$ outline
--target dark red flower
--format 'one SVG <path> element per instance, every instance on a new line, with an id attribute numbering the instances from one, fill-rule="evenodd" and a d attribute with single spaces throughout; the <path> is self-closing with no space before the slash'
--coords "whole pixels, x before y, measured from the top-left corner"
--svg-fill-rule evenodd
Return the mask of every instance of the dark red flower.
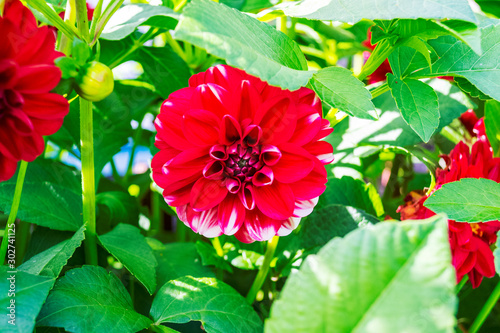
<path id="1" fill-rule="evenodd" d="M 50 92 L 58 83 L 61 78 L 61 72 L 54 64 L 54 59 L 64 55 L 54 50 L 55 42 L 54 34 L 49 31 L 48 27 L 38 27 L 34 16 L 19 0 L 7 1 L 3 17 L 0 17 L 0 163 L 0 182 L 9 179 L 14 174 L 18 160 L 32 161 L 43 152 L 45 146 L 43 136 L 55 133 L 62 125 L 64 116 L 69 112 L 69 106 L 67 100 L 61 96 Z"/>
<path id="2" fill-rule="evenodd" d="M 286 235 L 296 227 L 300 218 L 310 214 L 319 196 L 325 190 L 326 172 L 323 165 L 333 161 L 333 149 L 331 145 L 321 140 L 332 132 L 328 121 L 322 118 L 321 103 L 312 90 L 305 88 L 292 92 L 271 86 L 257 78 L 229 66 L 219 65 L 191 77 L 188 87 L 171 94 L 162 106 L 161 111 L 155 122 L 157 131 L 156 144 L 160 151 L 152 160 L 153 179 L 164 190 L 163 194 L 167 203 L 176 207 L 180 219 L 195 231 L 207 237 L 214 237 L 223 234 L 234 235 L 243 242 L 268 240 L 276 235 Z"/>
<path id="3" fill-rule="evenodd" d="M 386 73 L 393 73 L 389 63 L 388 59 L 385 59 L 383 63 L 371 74 L 367 78 L 368 84 L 372 84 L 386 80 Z M 366 47 L 372 51 L 374 50 L 377 44 L 371 44 L 371 29 L 368 30 L 367 39 L 361 44 Z M 371 52 L 366 51 L 362 53 L 366 62 L 370 56 Z"/>
<path id="4" fill-rule="evenodd" d="M 477 136 L 477 141 L 472 145 L 472 150 L 463 142 L 459 142 L 449 155 L 442 156 L 447 166 L 443 169 L 438 169 L 436 173 L 436 186 L 429 195 L 413 192 L 405 199 L 406 203 L 397 210 L 401 213 L 401 220 L 410 219 L 423 219 L 436 214 L 423 205 L 428 196 L 444 184 L 466 178 L 487 178 L 500 183 L 500 158 L 493 158 L 492 150 L 484 131 L 483 118 L 476 123 L 473 131 Z M 479 286 L 483 277 L 493 277 L 495 273 L 494 258 L 490 246 L 496 242 L 496 235 L 500 228 L 500 221 L 495 221 L 480 223 L 468 223 L 449 220 L 449 238 L 452 254 L 452 262 L 457 272 L 457 283 L 467 274 L 474 289 Z"/>
<path id="5" fill-rule="evenodd" d="M 475 136 L 474 132 L 473 131 L 475 126 L 478 121 L 478 118 L 474 111 L 475 110 L 469 109 L 460 116 L 459 119 L 471 136 Z"/>

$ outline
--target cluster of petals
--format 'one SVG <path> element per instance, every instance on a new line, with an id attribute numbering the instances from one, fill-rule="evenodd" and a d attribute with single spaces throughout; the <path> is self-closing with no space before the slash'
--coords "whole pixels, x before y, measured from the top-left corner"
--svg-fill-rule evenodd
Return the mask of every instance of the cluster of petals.
<path id="1" fill-rule="evenodd" d="M 62 125 L 64 116 L 69 112 L 69 106 L 67 100 L 62 96 L 50 92 L 59 82 L 61 78 L 61 71 L 54 64 L 54 60 L 64 54 L 55 51 L 55 37 L 48 27 L 38 27 L 35 18 L 29 9 L 23 6 L 19 0 L 6 1 L 4 13 L 0 20 L 0 171 L 0 182 L 12 177 L 20 160 L 32 161 L 43 152 L 45 145 L 43 136 L 55 133 Z"/>
<path id="2" fill-rule="evenodd" d="M 495 243 L 497 238 L 496 234 L 500 229 L 500 221 L 492 221 L 476 223 L 457 222 L 449 219 L 449 238 L 452 254 L 452 261 L 457 273 L 457 282 L 467 275 L 474 289 L 478 287 L 484 277 L 493 277 L 495 273 L 494 257 L 490 246 Z M 500 158 L 494 158 L 490 144 L 486 136 L 483 119 L 479 119 L 474 128 L 473 133 L 477 138 L 471 149 L 463 142 L 459 142 L 449 155 L 442 156 L 447 166 L 443 169 L 438 169 L 436 175 L 436 186 L 432 192 L 438 189 L 444 184 L 466 178 L 485 178 L 500 182 Z M 422 219 L 436 214 L 422 205 L 429 195 L 412 191 L 406 198 L 406 204 L 400 207 L 401 219 Z"/>
<path id="3" fill-rule="evenodd" d="M 324 165 L 333 162 L 333 147 L 322 140 L 334 130 L 329 127 L 329 121 L 322 119 L 321 103 L 312 90 L 305 88 L 292 92 L 271 86 L 265 82 L 238 69 L 224 65 L 219 65 L 191 77 L 188 87 L 174 92 L 163 104 L 155 123 L 157 131 L 155 146 L 161 150 L 154 156 L 152 164 L 154 182 L 163 189 L 163 196 L 169 205 L 176 207 L 179 218 L 194 231 L 208 237 L 215 237 L 223 234 L 236 236 L 240 241 L 247 242 L 268 240 L 276 235 L 287 235 L 296 227 L 301 218 L 311 213 L 320 195 L 324 192 L 327 179 Z"/>

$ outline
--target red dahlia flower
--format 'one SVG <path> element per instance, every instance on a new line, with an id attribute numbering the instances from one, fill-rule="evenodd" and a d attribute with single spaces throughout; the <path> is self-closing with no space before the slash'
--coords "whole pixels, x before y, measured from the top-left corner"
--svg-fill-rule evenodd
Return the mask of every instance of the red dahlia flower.
<path id="1" fill-rule="evenodd" d="M 479 286 L 483 277 L 493 277 L 495 273 L 494 258 L 490 245 L 496 242 L 496 234 L 500 229 L 500 221 L 495 221 L 480 223 L 468 223 L 449 220 L 449 238 L 452 254 L 452 262 L 457 272 L 457 283 L 467 274 L 474 289 Z M 443 156 L 446 163 L 446 168 L 437 170 L 436 188 L 432 191 L 439 189 L 444 184 L 466 178 L 487 178 L 500 183 L 500 158 L 493 158 L 491 147 L 485 133 L 483 119 L 479 119 L 474 128 L 474 132 L 477 136 L 477 141 L 472 145 L 472 152 L 465 143 L 461 142 L 451 151 L 449 156 Z M 413 191 L 405 200 L 407 204 L 399 207 L 398 212 L 401 212 L 401 219 L 422 219 L 436 214 L 422 205 L 429 195 L 420 194 Z"/>
<path id="2" fill-rule="evenodd" d="M 240 70 L 228 66 L 220 65 L 191 77 L 188 87 L 171 94 L 161 107 L 161 111 L 155 122 L 157 133 L 155 145 L 161 150 L 154 157 L 152 163 L 154 181 L 164 190 L 163 194 L 167 203 L 176 207 L 180 219 L 193 230 L 207 237 L 215 237 L 223 234 L 234 235 L 243 242 L 263 241 L 278 235 L 288 235 L 297 225 L 300 218 L 310 214 L 319 196 L 325 190 L 326 172 L 323 165 L 333 161 L 333 149 L 331 145 L 321 140 L 332 132 L 328 121 L 322 118 L 321 103 L 312 90 L 305 88 L 292 92 L 272 86 Z"/>
<path id="3" fill-rule="evenodd" d="M 61 78 L 61 72 L 54 64 L 54 59 L 63 55 L 54 50 L 55 40 L 54 34 L 46 27 L 38 27 L 34 16 L 19 0 L 7 1 L 3 17 L 0 17 L 0 163 L 0 182 L 9 179 L 14 174 L 18 160 L 32 161 L 44 151 L 44 142 L 43 135 L 49 135 L 55 133 L 62 125 L 64 116 L 69 112 L 69 106 L 67 100 L 58 94 L 48 92 L 58 84 Z"/>

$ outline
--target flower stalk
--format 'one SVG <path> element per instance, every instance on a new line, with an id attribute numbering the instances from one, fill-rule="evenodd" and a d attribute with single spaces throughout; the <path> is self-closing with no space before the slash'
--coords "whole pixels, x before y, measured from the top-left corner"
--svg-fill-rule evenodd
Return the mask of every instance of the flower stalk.
<path id="1" fill-rule="evenodd" d="M 469 329 L 469 333 L 474 333 L 478 332 L 494 307 L 500 298 L 500 281 L 493 291 L 474 321 Z"/>
<path id="2" fill-rule="evenodd" d="M 15 188 L 14 196 L 10 212 L 6 226 L 4 232 L 2 242 L 0 248 L 0 260 L 4 263 L 7 252 L 9 240 L 11 235 L 11 231 L 14 231 L 14 225 L 19 207 L 21 196 L 23 186 L 28 162 L 24 161 L 21 161 L 17 180 Z M 21 239 L 16 239 L 16 242 L 24 241 Z M 13 228 L 9 228 L 10 225 Z"/>
<path id="3" fill-rule="evenodd" d="M 251 304 L 254 302 L 258 292 L 261 288 L 264 283 L 269 271 L 270 265 L 274 257 L 277 246 L 279 240 L 279 236 L 275 236 L 270 240 L 268 242 L 267 247 L 262 265 L 259 270 L 257 275 L 248 293 L 246 298 L 248 303 Z"/>
<path id="4" fill-rule="evenodd" d="M 80 124 L 81 146 L 82 176 L 83 214 L 83 221 L 86 225 L 85 238 L 85 255 L 87 264 L 98 265 L 97 253 L 96 230 L 96 204 L 95 183 L 94 160 L 93 127 L 93 119 L 92 102 L 84 99 L 80 97 Z M 84 41 L 89 42 L 89 31 L 87 13 L 86 0 L 77 0 L 76 5 L 77 27 Z"/>

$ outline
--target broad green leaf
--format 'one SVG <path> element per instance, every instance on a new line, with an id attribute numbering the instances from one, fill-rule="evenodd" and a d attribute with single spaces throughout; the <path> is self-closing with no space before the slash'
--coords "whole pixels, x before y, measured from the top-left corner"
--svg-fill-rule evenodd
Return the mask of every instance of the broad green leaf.
<path id="1" fill-rule="evenodd" d="M 407 1 L 389 0 L 375 0 L 368 3 L 361 1 L 339 0 L 304 0 L 293 6 L 284 9 L 285 15 L 289 16 L 320 20 L 328 20 L 355 23 L 363 19 L 378 19 L 389 20 L 397 18 L 416 19 L 416 18 L 443 19 L 455 19 L 472 22 L 478 22 L 469 5 L 467 0 L 442 0 L 438 1 L 416 0 Z"/>
<path id="2" fill-rule="evenodd" d="M 115 14 L 111 18 L 106 25 L 100 37 L 101 38 L 109 40 L 119 40 L 124 38 L 131 34 L 138 26 L 143 25 L 173 29 L 176 25 L 179 15 L 169 8 L 164 6 L 154 6 L 142 3 L 132 4 L 124 6 L 117 10 Z"/>
<path id="3" fill-rule="evenodd" d="M 68 166 L 64 166 L 54 161 L 48 162 L 38 160 L 29 164 L 24 184 L 19 209 L 17 217 L 24 221 L 47 227 L 52 229 L 61 230 L 75 231 L 79 229 L 83 223 L 81 215 L 82 210 L 81 191 L 78 173 Z M 7 181 L 0 183 L 0 210 L 7 214 L 10 212 L 11 207 L 14 194 L 17 177 L 17 172 L 12 178 Z"/>
<path id="4" fill-rule="evenodd" d="M 439 110 L 438 97 L 434 89 L 425 83 L 418 80 L 406 78 L 402 79 L 391 74 L 388 74 L 388 84 L 391 89 L 391 93 L 394 98 L 403 118 L 424 142 L 428 142 L 439 125 Z"/>
<path id="5" fill-rule="evenodd" d="M 127 224 L 118 224 L 113 230 L 103 235 L 99 236 L 99 239 L 104 248 L 110 253 L 128 269 L 146 288 L 151 295 L 156 289 L 156 270 L 157 262 L 151 248 L 138 228 Z"/>
<path id="6" fill-rule="evenodd" d="M 426 76 L 443 76 L 450 75 L 463 77 L 475 86 L 485 94 L 495 99 L 500 100 L 500 68 L 498 65 L 498 55 L 500 51 L 500 24 L 496 25 L 490 25 L 481 28 L 481 45 L 484 52 L 481 56 L 477 55 L 471 48 L 462 42 L 451 36 L 444 36 L 428 42 L 436 52 L 439 58 L 433 63 L 431 68 L 423 69 L 412 74 L 419 77 Z"/>
<path id="7" fill-rule="evenodd" d="M 365 87 L 363 83 L 353 76 L 352 72 L 344 68 L 338 67 L 328 67 L 314 74 L 310 82 L 311 88 L 317 93 L 321 100 L 331 106 L 358 118 L 369 119 L 378 119 L 374 106 L 371 100 L 371 94 Z"/>
<path id="8" fill-rule="evenodd" d="M 148 81 L 155 86 L 156 90 L 163 98 L 167 98 L 173 92 L 182 88 L 187 87 L 191 73 L 189 68 L 186 64 L 168 45 L 162 48 L 152 47 L 146 47 L 140 48 L 132 58 L 142 64 L 145 76 Z"/>
<path id="9" fill-rule="evenodd" d="M 425 202 L 424 206 L 437 213 L 446 213 L 450 219 L 460 222 L 484 222 L 500 220 L 500 184 L 492 180 L 481 178 L 477 179 L 473 178 L 466 178 L 458 181 L 445 184 L 431 195 Z"/>
<path id="10" fill-rule="evenodd" d="M 60 243 L 32 257 L 17 268 L 20 270 L 31 274 L 47 276 L 57 278 L 69 259 L 80 245 L 85 237 L 84 232 L 86 226 L 82 226 L 71 238 Z"/>
<path id="11" fill-rule="evenodd" d="M 279 298 L 273 305 L 270 318 L 266 322 L 265 328 L 268 333 L 282 332 L 333 333 L 343 332 L 366 333 L 393 332 L 453 332 L 456 321 L 455 314 L 457 303 L 454 288 L 456 283 L 455 270 L 451 263 L 446 217 L 438 216 L 423 221 L 383 222 L 371 227 L 357 229 L 342 239 L 337 237 L 331 241 L 316 255 L 309 255 L 299 272 L 289 277 Z"/>
<path id="12" fill-rule="evenodd" d="M 0 266 L 0 305 L 1 309 L 0 314 L 2 318 L 1 331 L 7 333 L 18 333 L 32 332 L 35 326 L 35 320 L 48 294 L 54 283 L 55 279 L 47 276 L 39 276 L 20 271 L 16 272 L 6 266 Z M 10 287 L 12 282 L 15 286 L 14 288 Z"/>
<path id="13" fill-rule="evenodd" d="M 153 241 L 154 254 L 158 262 L 157 275 L 158 286 L 161 286 L 170 280 L 176 279 L 183 276 L 189 275 L 195 277 L 215 277 L 214 272 L 208 267 L 203 265 L 194 243 L 185 243 L 157 244 L 160 242 L 149 239 L 150 247 Z"/>
<path id="14" fill-rule="evenodd" d="M 185 276 L 168 282 L 159 290 L 153 301 L 150 313 L 156 325 L 166 322 L 177 323 L 186 323 L 190 321 L 200 321 L 207 333 L 245 332 L 262 332 L 262 323 L 258 315 L 242 296 L 228 285 L 213 278 L 194 278 L 190 276 Z"/>
<path id="15" fill-rule="evenodd" d="M 485 94 L 481 91 L 475 86 L 466 79 L 462 77 L 454 77 L 454 80 L 458 86 L 472 97 L 475 97 L 482 100 L 488 100 L 492 99 L 491 97 Z"/>
<path id="16" fill-rule="evenodd" d="M 320 196 L 316 209 L 326 207 L 330 205 L 338 205 L 351 206 L 355 208 L 360 209 L 374 216 L 382 216 L 384 212 L 383 206 L 380 197 L 372 184 L 368 184 L 361 180 L 347 176 L 340 178 L 328 178 L 327 188 L 324 193 Z"/>
<path id="17" fill-rule="evenodd" d="M 245 12 L 253 12 L 266 8 L 273 6 L 269 0 L 221 0 L 220 3 L 222 3 L 228 6 L 239 10 Z"/>
<path id="18" fill-rule="evenodd" d="M 111 333 L 136 332 L 146 328 L 151 324 L 151 320 L 135 312 L 130 296 L 118 278 L 112 273 L 108 273 L 104 268 L 97 266 L 84 266 L 68 271 L 63 277 L 58 280 L 49 295 L 37 319 L 37 326 L 45 326 L 62 327 L 68 331 L 78 333 L 94 332 Z"/>
<path id="19" fill-rule="evenodd" d="M 500 102 L 492 100 L 485 103 L 485 114 L 484 121 L 486 133 L 493 150 L 495 156 L 500 158 Z"/>
<path id="20" fill-rule="evenodd" d="M 229 65 L 244 69 L 248 73 L 257 76 L 273 85 L 292 90 L 305 86 L 312 76 L 312 72 L 306 71 L 307 67 L 306 61 L 298 45 L 284 34 L 269 25 L 224 5 L 208 0 L 199 0 L 188 4 L 185 8 L 175 31 L 175 38 L 206 49 L 210 53 L 225 60 Z"/>
<path id="21" fill-rule="evenodd" d="M 364 212 L 363 210 L 347 206 L 336 204 L 329 204 L 315 209 L 302 223 L 301 221 L 302 226 L 297 236 L 301 238 L 302 244 L 307 250 L 318 246 L 322 246 L 335 237 L 342 237 L 355 229 L 379 222 L 377 218 Z"/>
<path id="22" fill-rule="evenodd" d="M 334 146 L 335 158 L 335 166 L 347 163 L 345 160 L 357 152 L 361 148 L 378 147 L 386 145 L 403 147 L 415 145 L 422 142 L 421 138 L 408 126 L 402 118 L 394 100 L 389 92 L 374 99 L 374 104 L 381 113 L 379 120 L 375 121 L 351 118 L 347 118 L 335 126 L 334 134 L 330 135 L 326 140 Z M 464 93 L 462 93 L 458 87 L 452 85 L 446 80 L 435 79 L 428 82 L 436 91 L 439 101 L 439 110 L 441 117 L 437 132 L 460 116 L 464 112 L 473 106 Z M 369 214 L 376 215 L 371 212 L 365 209 Z M 353 165 L 349 163 L 349 168 Z"/>

